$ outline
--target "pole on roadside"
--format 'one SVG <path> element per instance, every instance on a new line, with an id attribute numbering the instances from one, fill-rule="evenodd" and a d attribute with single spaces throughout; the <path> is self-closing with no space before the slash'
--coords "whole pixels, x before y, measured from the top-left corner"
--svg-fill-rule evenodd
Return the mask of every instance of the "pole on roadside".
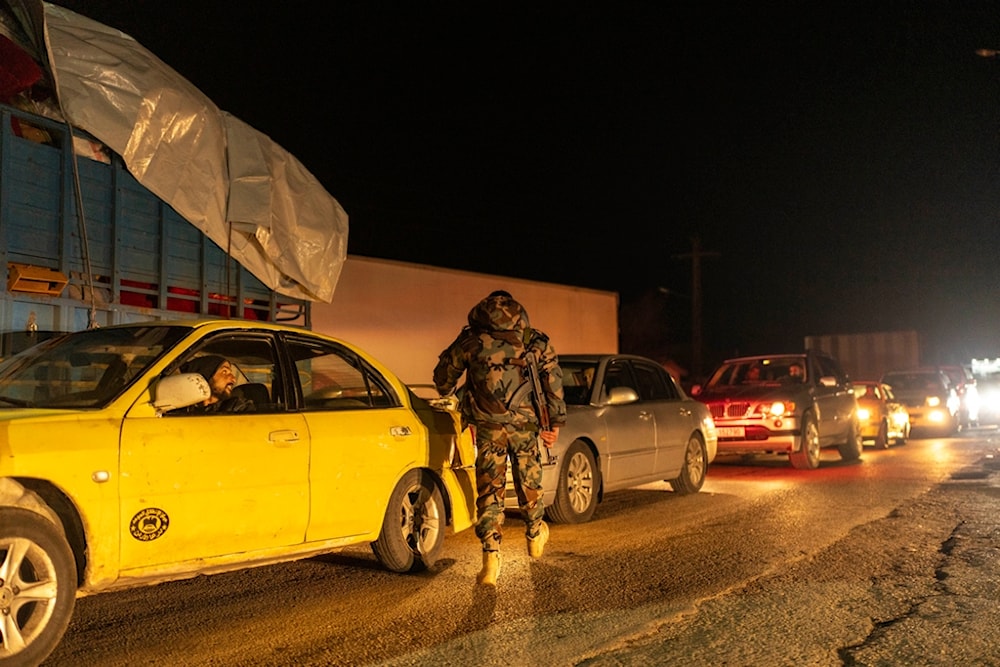
<path id="1" fill-rule="evenodd" d="M 692 252 L 673 255 L 673 259 L 690 259 L 692 267 L 691 316 L 692 322 L 691 341 L 691 374 L 693 378 L 701 378 L 703 371 L 703 343 L 701 269 L 701 259 L 711 257 L 719 257 L 719 252 L 702 251 L 700 237 L 696 236 L 690 238 L 692 245 Z"/>

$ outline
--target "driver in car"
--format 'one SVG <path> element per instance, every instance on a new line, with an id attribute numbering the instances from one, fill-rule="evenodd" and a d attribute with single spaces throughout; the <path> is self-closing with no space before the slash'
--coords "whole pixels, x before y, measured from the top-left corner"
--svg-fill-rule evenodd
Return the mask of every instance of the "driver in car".
<path id="1" fill-rule="evenodd" d="M 194 359 L 188 362 L 181 367 L 182 372 L 201 374 L 206 380 L 211 390 L 211 395 L 200 403 L 186 408 L 184 412 L 195 414 L 229 412 L 236 413 L 254 411 L 256 407 L 253 401 L 239 394 L 234 394 L 233 390 L 236 386 L 237 379 L 230 361 L 220 355 L 205 355 Z"/>
<path id="2" fill-rule="evenodd" d="M 788 370 L 788 377 L 791 382 L 796 382 L 800 383 L 804 381 L 804 370 L 801 364 L 797 363 L 793 363 Z"/>

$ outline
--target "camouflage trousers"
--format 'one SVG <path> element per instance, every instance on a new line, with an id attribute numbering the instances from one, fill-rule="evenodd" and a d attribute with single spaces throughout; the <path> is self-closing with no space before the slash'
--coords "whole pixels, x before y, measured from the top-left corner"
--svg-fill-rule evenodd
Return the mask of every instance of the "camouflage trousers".
<path id="1" fill-rule="evenodd" d="M 542 472 L 538 437 L 534 430 L 524 430 L 522 425 L 508 424 L 504 425 L 478 423 L 475 428 L 477 451 L 476 469 L 477 481 L 477 508 L 478 518 L 475 528 L 475 533 L 482 543 L 484 552 L 499 550 L 502 535 L 508 458 L 512 463 L 512 476 L 520 510 L 526 525 L 526 537 L 534 537 L 539 533 L 544 512 L 542 499 Z"/>

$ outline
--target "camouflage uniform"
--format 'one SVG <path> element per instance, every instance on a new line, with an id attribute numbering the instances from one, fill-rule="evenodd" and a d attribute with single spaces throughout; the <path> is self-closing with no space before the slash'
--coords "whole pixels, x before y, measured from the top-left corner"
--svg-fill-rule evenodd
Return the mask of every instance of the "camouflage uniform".
<path id="1" fill-rule="evenodd" d="M 526 524 L 526 535 L 530 540 L 539 534 L 544 513 L 538 418 L 531 397 L 531 384 L 525 367 L 524 354 L 529 348 L 535 351 L 552 428 L 564 425 L 566 411 L 562 387 L 562 374 L 555 351 L 545 334 L 530 327 L 527 314 L 520 304 L 504 292 L 495 292 L 474 306 L 468 316 L 468 324 L 449 347 L 442 352 L 433 375 L 436 388 L 443 396 L 452 393 L 462 375 L 466 374 L 465 384 L 459 389 L 461 410 L 464 418 L 475 427 L 478 519 L 475 530 L 485 551 L 498 551 L 501 541 L 508 457 L 513 463 L 512 473 L 520 509 Z"/>

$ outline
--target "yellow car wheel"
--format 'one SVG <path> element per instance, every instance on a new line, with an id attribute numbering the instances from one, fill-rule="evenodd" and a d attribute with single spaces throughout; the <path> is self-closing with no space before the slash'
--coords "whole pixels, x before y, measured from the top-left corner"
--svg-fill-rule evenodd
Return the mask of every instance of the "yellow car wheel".
<path id="1" fill-rule="evenodd" d="M 0 665 L 38 665 L 47 657 L 60 641 L 69 623 L 75 604 L 77 586 L 75 561 L 72 552 L 60 530 L 47 519 L 34 512 L 17 508 L 0 509 Z"/>
<path id="2" fill-rule="evenodd" d="M 387 569 L 397 572 L 408 572 L 425 570 L 436 563 L 443 541 L 447 520 L 447 516 L 441 492 L 429 473 L 422 470 L 411 470 L 402 477 L 391 495 L 379 537 L 372 545 L 372 549 L 378 559 Z"/>

